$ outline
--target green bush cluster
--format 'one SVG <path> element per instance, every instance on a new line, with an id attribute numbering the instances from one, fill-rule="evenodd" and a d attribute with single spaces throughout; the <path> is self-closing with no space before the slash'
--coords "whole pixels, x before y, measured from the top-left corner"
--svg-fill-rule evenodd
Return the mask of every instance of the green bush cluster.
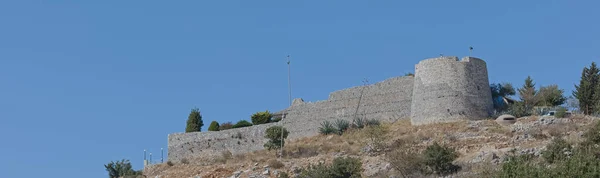
<path id="1" fill-rule="evenodd" d="M 272 114 L 267 110 L 268 111 L 258 112 L 256 113 L 251 116 L 251 120 L 254 125 L 264 124 L 267 123 L 271 122 Z"/>
<path id="2" fill-rule="evenodd" d="M 232 128 L 239 128 L 252 126 L 253 124 L 245 120 L 242 120 L 238 121 L 234 126 L 233 124 Z"/>
<path id="3" fill-rule="evenodd" d="M 281 148 L 285 143 L 285 137 L 286 139 L 289 133 L 286 129 L 281 126 L 273 126 L 268 128 L 267 128 L 265 132 L 265 138 L 269 139 L 267 143 L 264 144 L 264 147 L 268 149 L 268 150 L 277 149 Z"/>
<path id="4" fill-rule="evenodd" d="M 339 157 L 334 159 L 332 164 L 328 166 L 323 164 L 313 165 L 309 166 L 308 168 L 301 171 L 300 178 L 314 178 L 318 177 L 329 178 L 354 178 L 361 177 L 361 172 L 363 171 L 362 167 L 362 163 L 360 159 L 356 158 L 346 157 Z"/>

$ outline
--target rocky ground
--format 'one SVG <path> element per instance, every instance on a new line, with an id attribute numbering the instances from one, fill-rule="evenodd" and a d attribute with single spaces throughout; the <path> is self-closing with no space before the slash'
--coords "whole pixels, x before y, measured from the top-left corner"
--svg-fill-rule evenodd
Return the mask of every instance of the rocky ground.
<path id="1" fill-rule="evenodd" d="M 383 123 L 383 130 L 356 129 L 348 131 L 342 135 L 324 135 L 290 141 L 286 146 L 283 158 L 277 158 L 275 151 L 259 151 L 242 155 L 232 155 L 226 152 L 216 158 L 189 160 L 187 164 L 160 164 L 147 167 L 143 173 L 148 177 L 172 178 L 187 177 L 217 178 L 226 177 L 253 177 L 258 178 L 265 177 L 276 177 L 283 172 L 293 177 L 304 167 L 312 164 L 329 163 L 335 158 L 343 156 L 358 157 L 363 161 L 363 177 L 394 177 L 398 174 L 386 159 L 390 157 L 389 152 L 409 144 L 411 149 L 422 150 L 429 145 L 436 142 L 455 148 L 460 156 L 454 163 L 462 167 L 461 171 L 449 177 L 480 177 L 487 171 L 495 169 L 509 154 L 524 154 L 529 153 L 540 156 L 546 145 L 555 137 L 562 137 L 571 142 L 580 142 L 584 131 L 596 118 L 577 115 L 569 118 L 539 117 L 535 116 L 516 119 L 517 123 L 507 126 L 499 125 L 493 120 L 468 121 L 420 126 L 411 126 L 409 120 L 403 120 L 393 123 Z"/>

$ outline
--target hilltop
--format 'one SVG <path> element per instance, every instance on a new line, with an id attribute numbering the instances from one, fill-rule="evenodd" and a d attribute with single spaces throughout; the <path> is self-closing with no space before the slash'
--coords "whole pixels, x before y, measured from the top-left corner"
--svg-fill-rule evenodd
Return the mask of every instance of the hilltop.
<path id="1" fill-rule="evenodd" d="M 480 177 L 501 167 L 500 165 L 511 155 L 530 154 L 539 158 L 546 147 L 554 138 L 563 138 L 570 143 L 578 143 L 583 141 L 583 134 L 597 118 L 583 115 L 576 115 L 569 118 L 556 118 L 549 116 L 534 116 L 519 118 L 515 124 L 504 127 L 493 120 L 464 121 L 413 126 L 408 119 L 402 119 L 395 122 L 384 122 L 378 127 L 369 127 L 361 129 L 351 129 L 340 135 L 321 135 L 291 140 L 287 142 L 284 148 L 284 158 L 278 159 L 275 151 L 262 150 L 244 154 L 235 154 L 225 151 L 219 156 L 208 159 L 200 159 L 186 160 L 182 163 L 165 163 L 146 167 L 144 175 L 150 177 L 277 177 L 284 172 L 291 177 L 298 174 L 301 170 L 309 166 L 321 163 L 330 164 L 335 157 L 349 157 L 358 158 L 362 163 L 363 170 L 360 174 L 364 177 L 389 177 L 402 175 L 398 170 L 406 169 L 407 165 L 394 160 L 404 160 L 408 159 L 405 154 L 399 154 L 399 151 L 420 154 L 427 147 L 435 143 L 452 148 L 457 151 L 458 157 L 453 163 L 461 168 L 451 177 Z M 413 172 L 411 177 L 433 176 Z"/>

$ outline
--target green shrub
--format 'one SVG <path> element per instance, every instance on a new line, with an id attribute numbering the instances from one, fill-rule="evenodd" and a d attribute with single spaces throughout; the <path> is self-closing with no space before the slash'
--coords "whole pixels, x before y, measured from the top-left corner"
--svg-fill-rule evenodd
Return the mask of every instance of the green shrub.
<path id="1" fill-rule="evenodd" d="M 268 110 L 263 112 L 258 112 L 252 115 L 251 118 L 252 123 L 255 125 L 263 124 L 271 122 L 272 115 Z"/>
<path id="2" fill-rule="evenodd" d="M 531 115 L 531 111 L 530 110 L 526 108 L 525 104 L 522 102 L 516 102 L 516 103 L 509 105 L 508 112 L 508 114 L 515 116 L 517 118 L 523 117 L 525 116 L 529 116 Z"/>
<path id="3" fill-rule="evenodd" d="M 335 121 L 336 131 L 339 135 L 342 135 L 344 131 L 345 132 L 350 126 L 350 125 L 349 121 L 341 119 L 339 119 Z"/>
<path id="4" fill-rule="evenodd" d="M 557 118 L 565 118 L 566 115 L 567 117 L 567 109 L 563 107 L 561 107 L 556 111 L 555 116 Z"/>
<path id="5" fill-rule="evenodd" d="M 238 121 L 234 126 L 233 124 L 232 128 L 239 128 L 252 126 L 253 124 L 245 120 L 242 120 Z"/>
<path id="6" fill-rule="evenodd" d="M 443 175 L 449 174 L 458 171 L 460 167 L 452 164 L 452 163 L 458 156 L 454 149 L 440 145 L 436 142 L 426 148 L 424 152 L 424 163 L 434 174 Z"/>
<path id="7" fill-rule="evenodd" d="M 321 123 L 321 127 L 319 128 L 319 132 L 322 134 L 326 135 L 335 133 L 336 131 L 336 130 L 332 124 L 330 124 L 332 123 L 328 121 L 324 121 Z"/>
<path id="8" fill-rule="evenodd" d="M 319 177 L 328 178 L 354 178 L 361 177 L 361 172 L 363 171 L 362 167 L 362 163 L 360 159 L 356 158 L 350 158 L 348 157 L 346 158 L 339 157 L 334 159 L 331 166 L 327 166 L 323 164 L 314 165 L 316 166 L 310 165 L 307 169 L 303 169 L 299 177 L 304 178 L 315 178 Z"/>
<path id="9" fill-rule="evenodd" d="M 365 119 L 364 119 L 360 117 L 355 117 L 353 120 L 353 126 L 354 128 L 358 128 L 360 129 L 364 128 L 364 127 L 366 123 L 365 124 Z"/>
<path id="10" fill-rule="evenodd" d="M 216 121 L 212 121 L 210 125 L 209 126 L 208 131 L 219 131 L 219 123 Z"/>
<path id="11" fill-rule="evenodd" d="M 567 159 L 569 155 L 566 155 L 565 152 L 571 152 L 572 148 L 570 144 L 569 144 L 563 139 L 559 137 L 560 138 L 556 138 L 548 145 L 547 146 L 546 150 L 542 152 L 542 155 L 545 160 L 549 163 L 553 163 L 560 160 L 565 160 Z"/>
<path id="12" fill-rule="evenodd" d="M 168 161 L 165 163 L 169 166 L 173 166 L 175 164 L 173 162 L 169 161 Z"/>
<path id="13" fill-rule="evenodd" d="M 332 177 L 340 178 L 361 177 L 361 172 L 363 171 L 362 167 L 362 163 L 360 159 L 348 157 L 344 158 L 339 157 L 334 159 L 331 167 L 330 168 L 330 172 Z"/>
<path id="14" fill-rule="evenodd" d="M 128 176 L 132 176 L 141 175 L 141 171 L 136 171 L 133 169 L 131 164 L 129 160 L 122 159 L 124 160 L 113 162 L 115 161 L 112 161 L 104 166 L 106 170 L 111 178 L 116 178 Z"/>
<path id="15" fill-rule="evenodd" d="M 220 124 L 219 129 L 220 130 L 227 130 L 233 128 L 233 126 L 232 122 L 225 122 L 227 123 Z"/>
<path id="16" fill-rule="evenodd" d="M 289 133 L 286 129 L 281 126 L 273 126 L 268 128 L 267 128 L 265 132 L 265 138 L 269 139 L 269 141 L 263 145 L 263 146 L 269 150 L 275 149 L 278 149 L 282 147 L 282 145 L 285 145 L 285 137 L 286 139 Z"/>

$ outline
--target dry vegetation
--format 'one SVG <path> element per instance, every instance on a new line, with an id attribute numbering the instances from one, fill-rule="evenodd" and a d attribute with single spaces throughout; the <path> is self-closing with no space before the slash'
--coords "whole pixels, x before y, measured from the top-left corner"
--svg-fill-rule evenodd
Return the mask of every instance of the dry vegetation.
<path id="1" fill-rule="evenodd" d="M 195 176 L 210 177 L 230 177 L 234 172 L 249 170 L 256 172 L 261 172 L 264 166 L 269 166 L 272 171 L 286 172 L 290 175 L 294 175 L 294 170 L 305 167 L 310 164 L 329 163 L 336 157 L 343 156 L 358 157 L 362 160 L 364 169 L 363 176 L 368 177 L 383 177 L 391 175 L 413 175 L 418 174 L 419 166 L 407 162 L 419 162 L 416 155 L 435 142 L 455 149 L 460 156 L 454 163 L 463 167 L 457 175 L 461 177 L 477 177 L 492 171 L 497 167 L 497 163 L 490 162 L 494 157 L 484 153 L 493 153 L 498 156 L 505 155 L 512 149 L 525 150 L 531 148 L 542 148 L 554 137 L 563 137 L 569 142 L 581 142 L 580 132 L 588 127 L 592 121 L 589 117 L 573 116 L 569 121 L 550 124 L 537 124 L 541 118 L 536 117 L 520 118 L 515 125 L 508 127 L 499 125 L 492 120 L 469 121 L 419 126 L 412 126 L 409 120 L 401 120 L 394 123 L 383 123 L 379 128 L 350 129 L 342 135 L 321 135 L 289 141 L 284 148 L 284 158 L 278 159 L 275 151 L 258 151 L 242 155 L 232 155 L 226 152 L 216 158 L 206 159 L 188 160 L 189 164 L 164 164 L 151 166 L 146 169 L 145 174 L 151 177 L 158 175 L 165 177 L 191 177 Z M 518 130 L 517 125 L 526 129 Z M 244 171 L 242 177 L 248 176 Z"/>

